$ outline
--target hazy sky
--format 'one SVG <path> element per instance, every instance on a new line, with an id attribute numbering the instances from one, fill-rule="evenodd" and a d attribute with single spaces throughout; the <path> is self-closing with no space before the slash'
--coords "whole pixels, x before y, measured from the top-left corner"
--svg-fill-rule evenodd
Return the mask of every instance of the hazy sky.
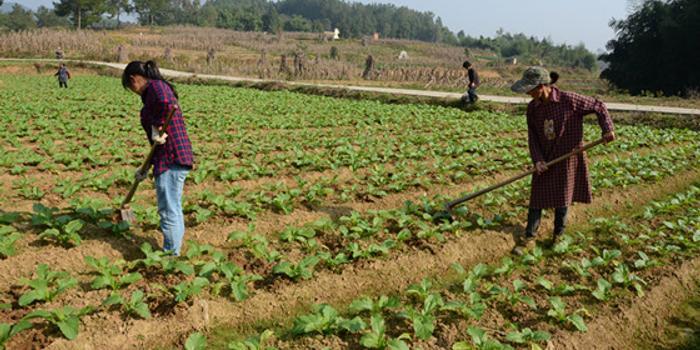
<path id="1" fill-rule="evenodd" d="M 612 18 L 621 19 L 627 17 L 628 0 L 474 0 L 390 0 L 386 1 L 366 0 L 358 0 L 364 3 L 390 3 L 423 11 L 430 11 L 442 18 L 444 24 L 454 31 L 464 30 L 466 34 L 473 36 L 494 36 L 499 27 L 511 33 L 523 33 L 540 37 L 549 37 L 557 43 L 577 44 L 582 42 L 592 51 L 605 48 L 606 42 L 613 38 L 615 33 L 608 25 Z"/>
<path id="2" fill-rule="evenodd" d="M 493 36 L 499 28 L 515 33 L 521 32 L 539 37 L 549 37 L 557 43 L 577 44 L 582 42 L 592 51 L 603 49 L 608 41 L 614 37 L 614 32 L 607 25 L 612 18 L 620 19 L 626 17 L 629 0 L 460 0 L 358 0 L 364 3 L 390 3 L 423 11 L 430 11 L 441 17 L 445 25 L 454 31 L 464 30 L 470 36 Z M 52 8 L 52 0 L 7 0 L 6 2 L 16 2 L 32 8 L 42 5 Z"/>

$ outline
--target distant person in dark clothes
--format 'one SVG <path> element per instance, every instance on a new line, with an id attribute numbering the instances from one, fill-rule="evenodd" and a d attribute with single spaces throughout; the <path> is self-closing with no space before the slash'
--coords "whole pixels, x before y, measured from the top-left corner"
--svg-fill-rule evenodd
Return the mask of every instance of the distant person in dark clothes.
<path id="1" fill-rule="evenodd" d="M 59 47 L 55 52 L 55 56 L 57 60 L 62 60 L 64 58 L 64 54 L 63 50 Z"/>
<path id="2" fill-rule="evenodd" d="M 469 81 L 467 93 L 461 99 L 466 102 L 472 103 L 476 102 L 479 98 L 476 92 L 480 84 L 480 80 L 478 72 L 473 68 L 472 64 L 468 61 L 464 61 L 463 66 L 464 69 L 467 69 L 468 73 L 468 79 Z"/>
<path id="3" fill-rule="evenodd" d="M 555 73 L 551 74 L 543 67 L 530 67 L 524 73 L 523 78 L 514 84 L 511 89 L 515 92 L 526 93 L 533 98 L 527 109 L 528 140 L 531 158 L 536 170 L 532 180 L 527 226 L 525 232 L 525 242 L 534 239 L 538 229 L 543 209 L 554 209 L 555 214 L 553 238 L 554 241 L 564 233 L 568 209 L 574 202 L 591 203 L 592 197 L 587 159 L 585 151 L 549 168 L 546 163 L 582 147 L 583 143 L 583 118 L 589 114 L 596 114 L 603 138 L 607 142 L 615 141 L 615 137 L 613 122 L 605 104 L 597 99 L 571 92 L 561 91 L 555 84 L 560 76 Z M 514 251 L 518 255 L 522 254 L 523 248 L 520 244 Z"/>
<path id="4" fill-rule="evenodd" d="M 61 65 L 58 70 L 55 74 L 58 78 L 59 84 L 59 88 L 64 87 L 64 88 L 68 88 L 67 82 L 71 77 L 70 73 L 67 68 L 65 64 L 61 64 Z"/>

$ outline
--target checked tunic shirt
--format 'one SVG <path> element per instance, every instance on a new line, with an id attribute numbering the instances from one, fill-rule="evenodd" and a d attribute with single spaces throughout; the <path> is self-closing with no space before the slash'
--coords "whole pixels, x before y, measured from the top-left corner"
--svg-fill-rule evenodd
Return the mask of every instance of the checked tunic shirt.
<path id="1" fill-rule="evenodd" d="M 561 91 L 554 86 L 549 101 L 532 100 L 528 106 L 527 117 L 530 155 L 534 164 L 540 161 L 547 162 L 583 146 L 583 119 L 585 115 L 596 113 L 603 134 L 613 131 L 614 127 L 612 120 L 604 103 L 594 98 L 585 96 L 575 93 Z M 532 179 L 530 202 L 530 208 L 538 209 L 568 207 L 574 202 L 591 203 L 592 197 L 586 153 L 581 153 L 551 167 L 541 175 L 535 174 Z"/>
<path id="2" fill-rule="evenodd" d="M 157 147 L 152 161 L 153 169 L 155 178 L 169 169 L 172 165 L 179 165 L 191 168 L 194 160 L 191 143 L 188 136 L 182 112 L 172 90 L 164 81 L 156 80 L 150 80 L 147 85 L 141 97 L 144 105 L 140 114 L 142 126 L 150 143 L 153 144 L 151 136 L 151 126 L 159 127 L 163 126 L 168 113 L 173 107 L 177 107 L 177 110 L 173 116 L 166 131 L 168 136 L 164 146 Z"/>

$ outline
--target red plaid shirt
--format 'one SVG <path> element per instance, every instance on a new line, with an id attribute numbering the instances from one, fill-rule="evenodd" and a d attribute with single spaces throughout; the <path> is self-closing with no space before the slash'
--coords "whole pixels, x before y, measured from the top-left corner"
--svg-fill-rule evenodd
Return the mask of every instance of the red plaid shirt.
<path id="1" fill-rule="evenodd" d="M 597 115 L 599 124 L 603 134 L 613 131 L 613 122 L 604 103 L 594 98 L 570 92 L 563 92 L 554 86 L 549 102 L 534 100 L 528 105 L 527 116 L 530 152 L 533 163 L 541 161 L 547 162 L 570 152 L 583 145 L 583 116 L 594 113 Z M 549 208 L 568 207 L 574 202 L 590 203 L 592 199 L 587 160 L 585 153 L 572 157 L 553 166 L 542 174 L 533 176 L 530 203 L 530 208 Z"/>
<path id="2" fill-rule="evenodd" d="M 192 168 L 194 160 L 191 143 L 188 136 L 183 116 L 180 108 L 171 88 L 165 82 L 158 80 L 151 80 L 148 83 L 141 97 L 144 105 L 140 113 L 142 126 L 150 143 L 153 144 L 151 136 L 152 126 L 161 127 L 164 123 L 168 113 L 172 108 L 177 107 L 177 110 L 173 116 L 166 131 L 168 135 L 166 145 L 157 147 L 152 162 L 154 169 L 154 176 L 157 176 L 168 170 L 173 165 L 179 165 Z"/>

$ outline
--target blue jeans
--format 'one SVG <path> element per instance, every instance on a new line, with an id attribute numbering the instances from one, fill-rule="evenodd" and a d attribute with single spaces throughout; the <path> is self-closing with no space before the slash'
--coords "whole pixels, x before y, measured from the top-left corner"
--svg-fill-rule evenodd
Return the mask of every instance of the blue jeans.
<path id="1" fill-rule="evenodd" d="M 469 102 L 473 103 L 477 101 L 478 100 L 478 96 L 476 92 L 477 88 L 475 87 L 468 89 Z"/>
<path id="2" fill-rule="evenodd" d="M 164 251 L 179 256 L 185 231 L 184 218 L 182 206 L 182 197 L 185 180 L 189 172 L 190 168 L 177 165 L 173 165 L 166 171 L 156 177 L 155 182 L 158 206 L 158 211 L 160 218 L 160 225 L 164 238 Z"/>

